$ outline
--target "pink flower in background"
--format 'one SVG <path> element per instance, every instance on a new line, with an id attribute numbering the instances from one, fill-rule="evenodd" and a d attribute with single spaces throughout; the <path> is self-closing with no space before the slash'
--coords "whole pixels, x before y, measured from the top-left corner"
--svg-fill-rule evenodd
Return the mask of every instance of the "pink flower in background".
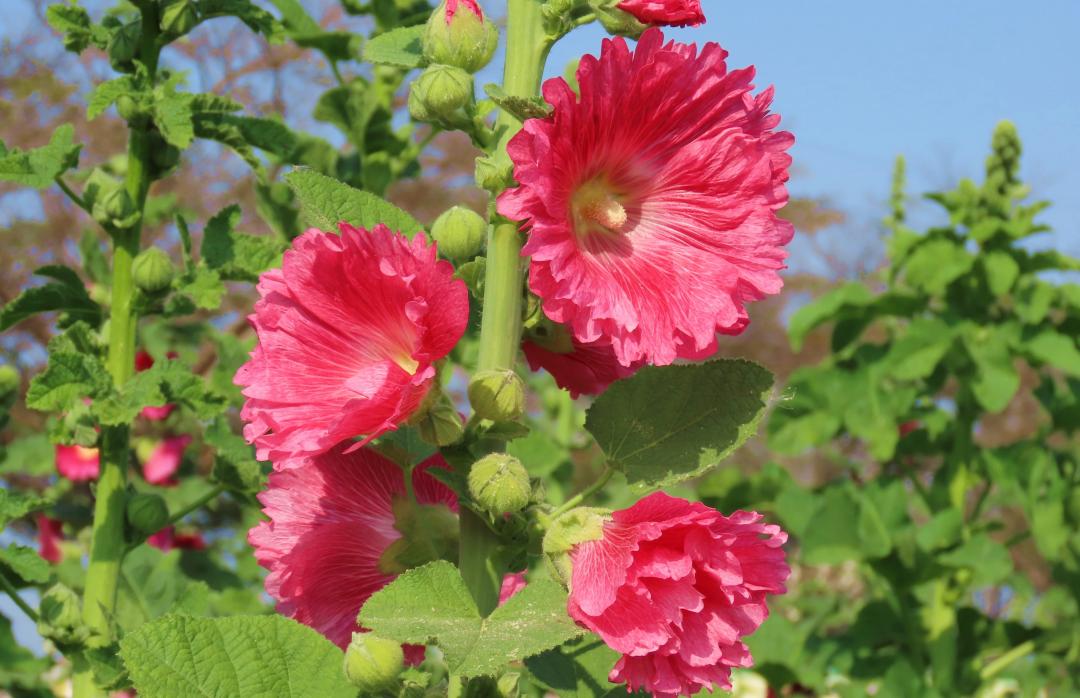
<path id="1" fill-rule="evenodd" d="M 624 0 L 616 6 L 620 9 L 629 13 L 642 23 L 654 25 L 695 26 L 705 22 L 705 17 L 701 10 L 700 0 Z"/>
<path id="2" fill-rule="evenodd" d="M 151 421 L 161 421 L 167 418 L 175 409 L 176 405 L 172 404 L 167 404 L 160 406 L 150 406 L 143 408 L 140 414 L 144 418 Z M 136 371 L 140 372 L 151 368 L 154 364 L 154 360 L 150 354 L 144 350 L 140 350 L 136 353 L 135 360 L 135 365 Z M 167 352 L 167 359 L 174 359 L 178 357 L 177 352 Z"/>
<path id="3" fill-rule="evenodd" d="M 418 234 L 411 241 L 380 224 L 369 232 L 341 222 L 341 236 L 312 229 L 297 238 L 284 256 L 283 267 L 263 273 L 257 288 L 261 296 L 250 319 L 259 337 L 251 358 L 236 374 L 235 382 L 244 387 L 245 438 L 256 445 L 259 460 L 271 460 L 277 468 L 288 467 L 290 460 L 323 453 L 342 441 L 361 434 L 367 438 L 350 447 L 355 448 L 403 423 L 420 405 L 435 380 L 435 363 L 450 351 L 463 334 L 468 320 L 468 301 L 465 283 L 455 279 L 450 263 L 436 260 L 435 247 Z"/>
<path id="4" fill-rule="evenodd" d="M 158 443 L 142 467 L 143 476 L 147 482 L 161 486 L 172 486 L 178 484 L 173 477 L 181 463 L 184 450 L 192 440 L 192 436 L 186 435 L 165 438 Z"/>
<path id="5" fill-rule="evenodd" d="M 543 369 L 550 373 L 559 387 L 569 391 L 573 399 L 582 394 L 595 395 L 604 391 L 612 382 L 632 375 L 641 364 L 627 367 L 619 363 L 610 344 L 599 342 L 584 344 L 573 339 L 570 351 L 561 352 L 526 339 L 522 344 L 522 349 L 531 369 L 535 371 Z"/>
<path id="6" fill-rule="evenodd" d="M 498 604 L 501 605 L 505 603 L 520 591 L 525 588 L 526 584 L 525 572 L 509 573 L 504 576 L 500 590 Z"/>
<path id="7" fill-rule="evenodd" d="M 528 120 L 508 146 L 519 187 L 505 191 L 498 199 L 499 213 L 524 223 L 529 236 L 522 253 L 530 255 L 529 284 L 550 320 L 565 324 L 579 343 L 609 342 L 618 361 L 627 368 L 641 361 L 664 366 L 679 358 L 702 358 L 716 351 L 716 333 L 738 333 L 747 323 L 746 303 L 778 292 L 792 225 L 775 214 L 785 203 L 792 134 L 774 131 L 780 116 L 770 114 L 771 88 L 752 96 L 753 68 L 727 72 L 725 51 L 712 42 L 702 47 L 665 41 L 659 29 L 646 30 L 632 53 L 622 37 L 604 41 L 601 57 L 584 56 L 577 71 L 580 99 L 561 77 L 544 82 L 544 98 L 555 108 L 552 117 Z"/>
<path id="8" fill-rule="evenodd" d="M 626 683 L 629 690 L 645 689 L 656 697 L 688 696 L 715 685 L 730 691 L 730 667 L 751 667 L 752 659 L 741 638 L 755 631 L 767 617 L 766 595 L 784 593 L 789 571 L 782 546 L 788 537 L 778 526 L 760 523 L 760 514 L 738 511 L 728 517 L 706 506 L 657 492 L 614 514 L 604 526 L 602 538 L 582 543 L 571 551 L 572 570 L 568 611 L 575 620 L 600 636 L 609 647 L 623 654 L 609 675 L 611 682 Z"/>
<path id="9" fill-rule="evenodd" d="M 57 445 L 55 451 L 55 458 L 57 469 L 60 475 L 76 482 L 94 480 L 99 476 L 99 452 L 97 448 L 89 448 L 77 445 L 73 446 Z"/>
<path id="10" fill-rule="evenodd" d="M 314 628 L 344 649 L 357 627 L 356 617 L 365 600 L 396 577 L 380 570 L 380 559 L 389 546 L 401 537 L 391 506 L 393 497 L 406 495 L 402 468 L 371 449 L 349 450 L 347 441 L 297 467 L 271 473 L 267 489 L 258 496 L 269 519 L 250 530 L 248 537 L 260 565 L 270 570 L 265 582 L 267 592 L 277 600 L 277 611 Z M 438 454 L 415 468 L 412 475 L 415 495 L 419 504 L 443 504 L 456 512 L 457 504 L 454 493 L 426 472 L 430 467 L 448 467 Z"/>
<path id="11" fill-rule="evenodd" d="M 147 540 L 149 544 L 165 552 L 176 549 L 205 550 L 206 542 L 200 533 L 184 533 L 178 534 L 173 526 L 169 526 L 150 536 Z"/>
<path id="12" fill-rule="evenodd" d="M 58 564 L 62 559 L 62 552 L 58 544 L 63 539 L 62 530 L 63 523 L 59 520 L 50 518 L 43 513 L 38 513 L 35 518 L 36 524 L 38 529 L 39 549 L 40 556 L 51 564 Z"/>

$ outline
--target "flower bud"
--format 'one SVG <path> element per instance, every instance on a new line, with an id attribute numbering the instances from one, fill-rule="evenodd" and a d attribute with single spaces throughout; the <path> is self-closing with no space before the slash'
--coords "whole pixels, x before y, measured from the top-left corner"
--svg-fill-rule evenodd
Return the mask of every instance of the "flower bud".
<path id="1" fill-rule="evenodd" d="M 92 218 L 103 226 L 114 226 L 118 228 L 128 228 L 138 220 L 138 214 L 128 193 L 124 187 L 118 186 L 95 199 L 92 208 Z"/>
<path id="2" fill-rule="evenodd" d="M 162 9 L 160 26 L 163 33 L 177 37 L 187 34 L 198 24 L 199 20 L 197 8 L 191 0 L 173 0 Z"/>
<path id="3" fill-rule="evenodd" d="M 518 420 L 525 412 L 525 384 L 514 370 L 481 370 L 471 380 L 468 387 L 468 397 L 475 413 L 481 418 L 497 422 Z"/>
<path id="4" fill-rule="evenodd" d="M 436 64 L 428 67 L 411 86 L 409 98 L 410 113 L 417 121 L 452 121 L 459 117 L 458 111 L 466 106 L 473 97 L 472 77 L 461 69 L 447 65 Z"/>
<path id="5" fill-rule="evenodd" d="M 447 259 L 458 261 L 465 261 L 474 257 L 482 250 L 487 230 L 487 221 L 473 210 L 462 206 L 454 206 L 441 214 L 432 225 L 432 236 L 436 243 L 439 253 Z"/>
<path id="6" fill-rule="evenodd" d="M 158 532 L 167 525 L 169 517 L 168 508 L 163 498 L 158 495 L 150 493 L 136 493 L 128 498 L 125 514 L 129 525 L 136 531 L 149 535 Z"/>
<path id="7" fill-rule="evenodd" d="M 14 396 L 17 392 L 21 384 L 20 374 L 11 365 L 0 365 L 0 404 L 4 404 L 7 399 Z"/>
<path id="8" fill-rule="evenodd" d="M 503 153 L 501 157 L 483 156 L 476 158 L 474 177 L 478 186 L 490 192 L 497 193 L 513 184 L 513 167 L 508 157 Z"/>
<path id="9" fill-rule="evenodd" d="M 649 26 L 637 20 L 633 15 L 618 8 L 618 1 L 604 0 L 588 2 L 599 22 L 609 33 L 637 39 Z"/>
<path id="10" fill-rule="evenodd" d="M 476 0 L 443 0 L 428 19 L 422 42 L 423 54 L 429 63 L 441 63 L 457 67 L 474 74 L 490 62 L 498 43 L 498 31 L 494 24 L 484 18 L 483 12 Z"/>
<path id="11" fill-rule="evenodd" d="M 437 446 L 447 446 L 460 440 L 464 434 L 464 428 L 461 418 L 453 404 L 441 396 L 423 413 L 411 421 L 418 429 L 420 437 L 424 442 Z"/>
<path id="12" fill-rule="evenodd" d="M 136 54 L 141 35 L 141 23 L 137 21 L 119 27 L 114 30 L 108 41 L 107 48 L 110 64 L 115 69 L 122 72 L 130 70 Z"/>
<path id="13" fill-rule="evenodd" d="M 364 695 L 376 695 L 395 692 L 399 683 L 398 677 L 404 666 L 404 654 L 401 646 L 396 642 L 378 637 L 371 633 L 358 633 L 352 633 L 352 639 L 345 653 L 344 672 L 348 680 L 360 689 Z"/>
<path id="14" fill-rule="evenodd" d="M 137 287 L 146 293 L 152 294 L 161 292 L 169 288 L 175 275 L 175 269 L 167 253 L 156 247 L 151 247 L 138 254 L 133 263 L 133 279 Z"/>
<path id="15" fill-rule="evenodd" d="M 89 634 L 83 625 L 80 600 L 77 594 L 65 585 L 58 583 L 48 589 L 41 597 L 38 613 L 37 630 L 40 635 L 61 645 L 80 642 Z"/>
<path id="16" fill-rule="evenodd" d="M 495 453 L 486 456 L 473 464 L 468 475 L 468 483 L 469 493 L 481 507 L 493 514 L 513 513 L 521 510 L 529 503 L 531 487 L 527 471 L 518 459 L 507 454 Z"/>
<path id="17" fill-rule="evenodd" d="M 575 546 L 586 541 L 600 539 L 603 535 L 603 528 L 607 511 L 602 509 L 587 507 L 578 507 L 563 514 L 550 524 L 542 542 L 542 549 L 549 567 L 554 577 L 562 582 L 565 587 L 571 579 L 572 565 L 569 554 Z"/>
<path id="18" fill-rule="evenodd" d="M 136 100 L 129 95 L 124 95 L 118 96 L 116 103 L 117 113 L 121 118 L 130 123 L 140 123 L 146 120 L 147 113 Z"/>

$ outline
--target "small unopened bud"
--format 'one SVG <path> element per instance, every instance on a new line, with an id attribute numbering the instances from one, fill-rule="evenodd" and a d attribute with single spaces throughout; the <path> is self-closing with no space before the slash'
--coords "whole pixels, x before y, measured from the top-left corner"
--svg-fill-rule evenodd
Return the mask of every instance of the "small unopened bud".
<path id="1" fill-rule="evenodd" d="M 168 508 L 163 498 L 158 495 L 150 493 L 137 493 L 128 498 L 125 512 L 127 520 L 130 526 L 137 531 L 148 535 L 158 532 L 167 525 L 169 517 Z"/>
<path id="2" fill-rule="evenodd" d="M 345 653 L 344 672 L 347 679 L 361 690 L 364 695 L 377 695 L 395 692 L 399 683 L 399 677 L 404 665 L 404 655 L 401 645 L 391 640 L 380 638 L 370 633 L 353 633 L 351 641 Z"/>
<path id="3" fill-rule="evenodd" d="M 164 33 L 176 37 L 183 36 L 192 30 L 199 22 L 198 12 L 194 2 L 190 0 L 173 0 L 162 9 L 160 27 Z"/>
<path id="4" fill-rule="evenodd" d="M 455 121 L 462 115 L 458 112 L 467 105 L 473 97 L 472 77 L 462 69 L 448 65 L 436 64 L 428 67 L 411 86 L 409 98 L 410 114 L 418 121 Z"/>
<path id="5" fill-rule="evenodd" d="M 473 210 L 462 206 L 454 206 L 441 214 L 432 225 L 432 236 L 436 243 L 439 253 L 446 258 L 455 261 L 466 261 L 476 256 L 482 250 L 487 230 L 487 221 Z"/>
<path id="6" fill-rule="evenodd" d="M 104 226 L 110 225 L 119 228 L 127 228 L 134 224 L 138 218 L 138 214 L 128 193 L 122 186 L 118 186 L 96 199 L 92 208 L 92 217 L 100 224 Z"/>
<path id="7" fill-rule="evenodd" d="M 40 635 L 62 645 L 82 641 L 87 635 L 86 627 L 82 625 L 81 603 L 78 595 L 65 585 L 58 583 L 49 588 L 41 597 L 38 612 L 37 630 Z"/>
<path id="8" fill-rule="evenodd" d="M 572 567 L 570 553 L 575 546 L 586 541 L 600 539 L 603 535 L 603 528 L 607 511 L 602 509 L 586 507 L 578 507 L 563 514 L 550 524 L 542 542 L 542 547 L 548 566 L 554 577 L 562 582 L 565 587 L 571 579 Z"/>
<path id="9" fill-rule="evenodd" d="M 138 288 L 146 293 L 152 294 L 161 292 L 169 288 L 175 276 L 175 269 L 167 253 L 156 247 L 151 247 L 141 252 L 134 260 L 132 270 L 134 283 Z"/>
<path id="10" fill-rule="evenodd" d="M 525 386 L 519 375 L 514 370 L 488 370 L 479 372 L 473 377 L 468 386 L 468 397 L 473 410 L 480 418 L 500 422 L 518 420 L 525 412 Z"/>
<path id="11" fill-rule="evenodd" d="M 464 428 L 461 418 L 453 404 L 444 398 L 440 397 L 423 413 L 416 418 L 414 423 L 422 440 L 429 444 L 441 447 L 450 445 L 460 440 L 464 434 Z"/>
<path id="12" fill-rule="evenodd" d="M 610 33 L 637 39 L 649 26 L 637 20 L 633 15 L 618 8 L 618 2 L 609 0 L 590 1 L 590 6 L 593 10 L 599 23 Z"/>
<path id="13" fill-rule="evenodd" d="M 516 698 L 519 694 L 520 673 L 516 672 L 507 672 L 497 679 L 497 690 L 500 698 Z"/>
<path id="14" fill-rule="evenodd" d="M 117 98 L 116 103 L 117 113 L 121 118 L 130 123 L 136 123 L 146 121 L 147 113 L 136 100 L 129 95 L 124 94 Z"/>
<path id="15" fill-rule="evenodd" d="M 527 471 L 518 459 L 507 454 L 496 453 L 487 455 L 473 464 L 468 475 L 468 483 L 469 493 L 478 504 L 492 514 L 514 513 L 521 510 L 529 503 L 531 487 Z"/>
<path id="16" fill-rule="evenodd" d="M 131 70 L 141 36 L 141 23 L 136 21 L 119 27 L 114 30 L 108 41 L 107 48 L 110 64 L 114 69 L 123 72 Z"/>
<path id="17" fill-rule="evenodd" d="M 498 41 L 498 31 L 493 23 L 485 19 L 480 5 L 474 0 L 443 0 L 428 19 L 422 43 L 423 54 L 429 63 L 442 63 L 460 68 L 470 73 L 475 73 L 489 63 L 495 52 Z"/>
<path id="18" fill-rule="evenodd" d="M 497 193 L 510 186 L 513 182 L 513 167 L 508 157 L 504 153 L 502 157 L 483 156 L 476 158 L 474 177 L 478 186 L 490 192 Z"/>

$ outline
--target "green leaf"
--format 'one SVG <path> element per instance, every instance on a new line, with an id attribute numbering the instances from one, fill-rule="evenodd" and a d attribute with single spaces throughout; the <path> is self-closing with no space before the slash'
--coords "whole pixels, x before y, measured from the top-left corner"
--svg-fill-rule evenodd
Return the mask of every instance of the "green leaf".
<path id="1" fill-rule="evenodd" d="M 170 315 L 188 314 L 199 308 L 206 310 L 216 310 L 220 305 L 226 289 L 218 273 L 207 266 L 205 262 L 201 262 L 179 277 L 174 282 L 173 287 L 178 293 L 170 297 L 166 306 L 166 313 Z"/>
<path id="2" fill-rule="evenodd" d="M 192 95 L 188 93 L 179 93 L 167 88 L 164 95 L 155 101 L 154 108 L 154 121 L 166 142 L 180 149 L 184 149 L 188 147 L 195 136 L 192 108 Z"/>
<path id="3" fill-rule="evenodd" d="M 908 326 L 907 330 L 890 348 L 885 358 L 887 371 L 893 378 L 906 381 L 922 379 L 930 375 L 937 367 L 951 347 L 955 334 L 953 329 L 942 320 L 935 318 L 917 318 Z"/>
<path id="4" fill-rule="evenodd" d="M 795 351 L 800 351 L 806 337 L 813 329 L 836 318 L 841 312 L 853 307 L 860 308 L 870 304 L 874 299 L 873 295 L 862 283 L 850 282 L 827 293 L 801 308 L 793 314 L 788 324 L 788 331 L 790 343 Z"/>
<path id="5" fill-rule="evenodd" d="M 104 49 L 108 43 L 109 33 L 104 27 L 92 23 L 86 10 L 76 5 L 64 4 L 55 4 L 49 6 L 46 12 L 46 21 L 54 29 L 64 35 L 64 46 L 66 50 L 76 53 L 80 53 L 92 43 L 99 48 Z"/>
<path id="6" fill-rule="evenodd" d="M 351 46 L 360 39 L 347 31 L 325 31 L 307 12 L 298 0 L 271 0 L 272 4 L 281 12 L 283 24 L 290 38 L 300 46 L 321 50 L 329 61 L 351 60 L 354 56 Z"/>
<path id="7" fill-rule="evenodd" d="M 139 695 L 147 698 L 185 696 L 241 696 L 248 698 L 355 698 L 356 690 L 346 680 L 342 671 L 343 653 L 316 631 L 279 615 L 266 616 L 239 616 L 224 618 L 195 618 L 184 616 L 167 616 L 128 633 L 121 641 L 121 653 Z"/>
<path id="8" fill-rule="evenodd" d="M 73 142 L 74 130 L 71 124 L 65 124 L 58 127 L 53 133 L 47 145 L 27 151 L 15 149 L 9 150 L 0 155 L 0 181 L 12 181 L 27 187 L 42 188 L 50 186 L 58 176 L 77 165 L 81 146 Z"/>
<path id="9" fill-rule="evenodd" d="M 424 62 L 421 43 L 425 27 L 420 25 L 408 27 L 397 28 L 370 39 L 365 45 L 363 51 L 363 59 L 371 63 L 380 64 L 412 69 L 422 66 Z"/>
<path id="10" fill-rule="evenodd" d="M 202 256 L 208 267 L 216 271 L 223 280 L 257 281 L 260 274 L 280 262 L 285 243 L 275 238 L 245 234 L 236 231 L 235 227 L 243 215 L 238 205 L 232 205 L 221 211 L 209 220 L 205 228 L 201 251 Z"/>
<path id="11" fill-rule="evenodd" d="M 282 39 L 283 29 L 281 23 L 269 13 L 248 0 L 201 0 L 200 7 L 203 19 L 205 20 L 223 16 L 233 16 L 239 19 L 252 30 L 263 35 L 271 42 L 278 42 Z"/>
<path id="12" fill-rule="evenodd" d="M 177 360 L 157 361 L 150 369 L 136 373 L 117 391 L 107 397 L 95 401 L 92 409 L 102 425 L 118 425 L 131 422 L 145 407 L 178 402 L 190 409 L 201 419 L 212 418 L 228 408 L 225 399 L 209 390 L 202 377 L 194 374 Z"/>
<path id="13" fill-rule="evenodd" d="M 984 268 L 988 286 L 995 296 L 1002 296 L 1009 292 L 1018 277 L 1020 269 L 1019 265 L 1012 255 L 1007 252 L 999 250 L 987 252 L 980 258 Z"/>
<path id="14" fill-rule="evenodd" d="M 45 657 L 35 657 L 34 653 L 17 641 L 12 632 L 11 621 L 0 614 L 0 684 L 14 696 L 49 696 L 54 694 L 41 677 L 53 664 L 53 659 Z"/>
<path id="15" fill-rule="evenodd" d="M 120 96 L 129 95 L 137 89 L 134 77 L 126 75 L 119 78 L 103 82 L 97 85 L 88 96 L 87 115 L 87 120 L 93 120 L 111 106 Z"/>
<path id="16" fill-rule="evenodd" d="M 60 311 L 63 315 L 61 323 L 62 327 L 81 320 L 95 327 L 101 323 L 101 307 L 91 299 L 84 284 L 74 271 L 59 265 L 51 265 L 35 270 L 34 274 L 56 280 L 41 286 L 28 288 L 0 310 L 0 332 L 34 315 L 44 312 Z"/>
<path id="17" fill-rule="evenodd" d="M 919 246 L 908 260 L 905 271 L 908 283 L 930 295 L 941 295 L 952 281 L 965 274 L 972 268 L 975 258 L 959 244 L 947 239 L 931 239 Z"/>
<path id="18" fill-rule="evenodd" d="M 436 643 L 442 650 L 452 671 L 465 676 L 492 675 L 509 662 L 520 660 L 559 645 L 582 633 L 566 612 L 566 592 L 557 584 L 549 580 L 535 580 L 486 618 L 481 616 L 456 567 L 446 561 L 438 561 L 407 571 L 386 587 L 370 597 L 361 610 L 358 620 L 360 624 L 383 636 L 402 642 L 418 644 Z"/>
<path id="19" fill-rule="evenodd" d="M 916 541 L 920 548 L 928 551 L 932 551 L 942 548 L 950 547 L 960 541 L 963 527 L 963 517 L 960 511 L 955 509 L 946 509 L 937 513 L 926 523 L 920 526 L 916 534 Z"/>
<path id="20" fill-rule="evenodd" d="M 1051 330 L 1045 330 L 1027 342 L 1024 346 L 1026 353 L 1037 361 L 1056 367 L 1068 375 L 1080 378 L 1080 353 L 1075 340 L 1067 336 Z"/>
<path id="21" fill-rule="evenodd" d="M 803 562 L 810 565 L 825 564 L 836 564 L 849 560 L 858 560 L 884 557 L 892 548 L 889 535 L 873 502 L 846 484 L 827 488 L 821 498 L 818 509 L 806 525 L 801 545 Z"/>
<path id="22" fill-rule="evenodd" d="M 1013 364 L 1012 356 L 1009 349 L 1010 341 L 1006 331 L 999 326 L 983 327 L 972 326 L 966 329 L 962 339 L 976 368 L 975 378 L 970 381 L 970 387 L 978 402 L 989 412 L 996 413 L 1004 409 L 1011 401 L 1020 386 L 1020 378 Z"/>
<path id="23" fill-rule="evenodd" d="M 48 506 L 49 500 L 38 495 L 11 490 L 6 487 L 0 490 L 0 530 L 6 527 L 8 523 Z"/>
<path id="24" fill-rule="evenodd" d="M 971 585 L 975 587 L 989 586 L 1002 582 L 1013 571 L 1013 562 L 1007 548 L 984 533 L 980 533 L 975 535 L 957 549 L 938 556 L 937 560 L 942 564 L 952 567 L 966 568 L 972 570 L 973 574 Z"/>
<path id="25" fill-rule="evenodd" d="M 353 188 L 339 181 L 309 169 L 301 168 L 290 172 L 285 178 L 294 191 L 301 205 L 302 212 L 312 224 L 326 231 L 337 231 L 339 222 L 343 221 L 355 226 L 370 230 L 380 223 L 384 224 L 392 230 L 410 236 L 423 230 L 423 226 L 407 213 L 371 193 Z"/>
<path id="26" fill-rule="evenodd" d="M 486 94 L 501 108 L 511 114 L 521 122 L 531 118 L 545 118 L 553 114 L 553 107 L 539 96 L 523 97 L 517 97 L 509 95 L 497 84 L 485 84 L 484 89 Z"/>
<path id="27" fill-rule="evenodd" d="M 53 338 L 49 343 L 49 360 L 46 369 L 32 379 L 26 395 L 26 405 L 32 409 L 43 411 L 64 411 L 88 397 L 93 398 L 107 394 L 112 389 L 112 380 L 99 355 L 99 350 L 86 325 L 78 322 L 64 333 Z"/>
<path id="28" fill-rule="evenodd" d="M 630 378 L 615 383 L 594 402 L 587 412 L 586 428 L 594 437 L 612 465 L 625 473 L 629 482 L 666 485 L 700 475 L 714 467 L 755 433 L 772 388 L 773 374 L 749 361 L 721 359 L 699 364 L 643 368 Z"/>
<path id="29" fill-rule="evenodd" d="M 262 468 L 256 459 L 254 447 L 246 442 L 243 438 L 233 432 L 224 418 L 218 416 L 206 430 L 204 436 L 206 442 L 215 448 L 214 456 L 213 479 L 236 491 L 253 493 L 261 490 L 265 479 Z"/>
<path id="30" fill-rule="evenodd" d="M 619 654 L 605 645 L 601 639 L 590 633 L 577 640 L 527 659 L 525 663 L 533 678 L 562 698 L 604 698 L 628 695 L 625 685 L 611 683 L 608 679 L 611 670 L 619 658 Z"/>
<path id="31" fill-rule="evenodd" d="M 25 582 L 33 584 L 42 584 L 48 581 L 50 577 L 50 565 L 37 552 L 30 548 L 12 543 L 5 549 L 0 549 L 0 565 L 5 565 Z"/>

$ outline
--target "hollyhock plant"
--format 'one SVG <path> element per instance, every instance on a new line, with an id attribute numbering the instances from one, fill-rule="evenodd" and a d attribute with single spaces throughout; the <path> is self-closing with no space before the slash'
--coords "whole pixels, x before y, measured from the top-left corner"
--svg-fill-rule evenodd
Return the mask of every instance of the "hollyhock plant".
<path id="1" fill-rule="evenodd" d="M 181 463 L 184 450 L 193 439 L 188 435 L 164 438 L 156 445 L 150 455 L 143 464 L 142 469 L 143 475 L 146 481 L 152 484 L 162 486 L 171 486 L 177 484 L 173 477 Z"/>
<path id="2" fill-rule="evenodd" d="M 252 528 L 248 537 L 259 563 L 270 571 L 265 582 L 267 592 L 277 601 L 277 611 L 312 627 L 344 649 L 356 629 L 356 617 L 365 600 L 397 576 L 386 570 L 384 553 L 403 536 L 395 526 L 394 500 L 406 496 L 403 471 L 399 466 L 371 449 L 350 450 L 345 442 L 326 453 L 306 460 L 302 466 L 272 473 L 266 490 L 258 496 L 269 519 Z M 445 505 L 447 512 L 458 510 L 454 493 L 426 472 L 430 467 L 447 467 L 441 456 L 435 455 L 413 470 L 412 483 L 416 501 L 422 505 Z"/>
<path id="3" fill-rule="evenodd" d="M 543 369 L 550 373 L 559 387 L 569 391 L 572 397 L 577 398 L 580 394 L 596 395 L 604 391 L 612 382 L 632 375 L 641 364 L 629 367 L 619 364 L 611 345 L 602 342 L 584 343 L 573 340 L 567 350 L 562 351 L 550 345 L 526 339 L 522 344 L 522 350 L 531 369 L 535 371 Z"/>
<path id="4" fill-rule="evenodd" d="M 629 508 L 614 512 L 603 526 L 602 537 L 579 544 L 571 551 L 572 571 L 568 611 L 573 618 L 598 635 L 613 649 L 623 654 L 610 673 L 611 682 L 626 683 L 629 690 L 647 689 L 653 696 L 689 696 L 714 685 L 730 690 L 730 668 L 752 666 L 752 659 L 741 638 L 755 631 L 768 615 L 766 595 L 784 593 L 789 570 L 782 547 L 788 537 L 778 526 L 762 523 L 760 514 L 739 511 L 727 517 L 706 506 L 656 492 Z"/>
<path id="5" fill-rule="evenodd" d="M 169 526 L 148 537 L 147 542 L 152 546 L 166 552 L 175 549 L 202 550 L 206 549 L 206 541 L 199 532 L 189 533 L 176 533 L 174 526 Z"/>
<path id="6" fill-rule="evenodd" d="M 150 421 L 164 421 L 175 409 L 176 405 L 172 404 L 167 404 L 159 406 L 150 406 L 143 408 L 140 414 L 144 418 Z M 150 354 L 144 350 L 140 350 L 136 353 L 135 360 L 135 367 L 138 372 L 144 371 L 150 368 L 154 365 L 154 360 Z M 167 352 L 167 358 L 174 359 L 178 357 L 177 352 Z"/>
<path id="7" fill-rule="evenodd" d="M 694 26 L 704 23 L 705 19 L 699 0 L 624 0 L 616 4 L 618 8 L 632 15 L 640 22 L 651 25 Z"/>
<path id="8" fill-rule="evenodd" d="M 63 521 L 49 517 L 42 513 L 38 513 L 35 518 L 37 524 L 40 556 L 51 564 L 57 564 L 61 561 L 63 556 L 59 544 L 63 537 L 62 532 Z"/>
<path id="9" fill-rule="evenodd" d="M 339 235 L 312 229 L 295 239 L 280 268 L 263 273 L 258 285 L 260 297 L 250 318 L 258 336 L 258 345 L 234 378 L 247 398 L 242 413 L 245 437 L 256 445 L 259 460 L 270 460 L 279 468 L 287 467 L 298 458 L 317 455 L 358 434 L 366 437 L 351 447 L 357 448 L 381 434 L 396 428 L 418 409 L 435 381 L 435 362 L 447 354 L 463 334 L 469 317 L 466 284 L 454 278 L 450 263 L 436 260 L 436 249 L 420 234 L 411 241 L 381 224 L 369 232 L 341 222 Z"/>
<path id="10" fill-rule="evenodd" d="M 550 319 L 567 325 L 579 343 L 610 342 L 619 363 L 628 367 L 642 361 L 664 366 L 679 358 L 702 358 L 715 352 L 717 332 L 738 333 L 747 323 L 745 304 L 781 290 L 780 275 L 794 227 L 775 214 L 786 202 L 791 133 L 774 131 L 780 117 L 769 113 L 772 89 L 751 95 L 754 68 L 727 71 L 724 50 L 712 42 L 702 47 L 665 41 L 660 29 L 646 30 L 633 52 L 622 37 L 604 41 L 600 58 L 584 56 L 577 71 L 580 99 L 562 77 L 545 81 L 542 93 L 555 110 L 549 118 L 528 120 L 507 146 L 519 186 L 503 193 L 497 201 L 500 214 L 524 222 L 529 236 L 522 252 L 530 256 L 529 284 Z"/>
<path id="11" fill-rule="evenodd" d="M 90 448 L 77 445 L 72 446 L 62 445 L 57 445 L 55 449 L 55 458 L 57 469 L 60 475 L 74 482 L 88 481 L 96 479 L 99 475 L 99 450 L 95 448 Z"/>

